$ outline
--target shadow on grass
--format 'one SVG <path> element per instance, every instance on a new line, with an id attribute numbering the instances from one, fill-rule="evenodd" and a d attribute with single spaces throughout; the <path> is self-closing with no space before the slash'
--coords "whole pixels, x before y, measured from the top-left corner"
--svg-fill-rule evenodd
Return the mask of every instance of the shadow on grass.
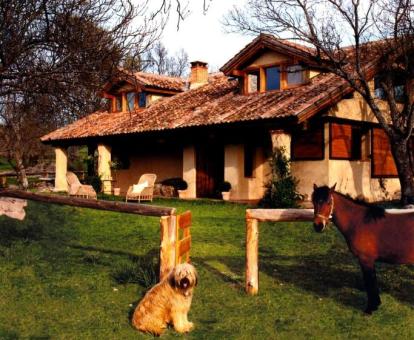
<path id="1" fill-rule="evenodd" d="M 73 239 L 77 236 L 75 232 L 68 227 L 66 222 L 67 214 L 73 213 L 73 208 L 68 208 L 64 210 L 53 205 L 37 204 L 31 202 L 26 209 L 26 218 L 22 221 L 20 221 L 6 217 L 0 217 L 0 245 L 8 247 L 15 241 L 19 240 L 28 242 L 33 241 L 37 241 L 46 239 L 61 240 Z"/>
<path id="2" fill-rule="evenodd" d="M 280 282 L 292 285 L 319 297 L 331 299 L 345 306 L 359 311 L 363 309 L 366 303 L 366 295 L 360 269 L 357 262 L 349 252 L 341 251 L 333 246 L 327 253 L 301 256 L 285 256 L 276 254 L 272 249 L 264 247 L 259 249 L 259 271 Z M 412 266 L 393 266 L 380 263 L 377 267 L 377 275 L 381 294 L 386 293 L 403 303 L 414 306 L 414 274 Z M 206 257 L 198 258 L 193 258 L 196 263 L 212 273 L 226 283 L 239 290 L 244 290 L 244 277 L 245 265 L 244 258 L 236 257 Z M 231 273 L 236 273 L 236 277 L 232 274 L 225 273 L 210 265 L 211 261 L 221 262 L 230 269 Z"/>

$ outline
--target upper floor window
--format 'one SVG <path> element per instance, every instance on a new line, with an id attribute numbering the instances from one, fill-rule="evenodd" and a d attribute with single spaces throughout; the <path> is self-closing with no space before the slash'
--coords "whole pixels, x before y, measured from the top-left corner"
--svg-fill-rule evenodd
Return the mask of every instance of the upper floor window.
<path id="1" fill-rule="evenodd" d="M 145 92 L 142 92 L 138 93 L 138 106 L 141 108 L 145 108 L 147 104 L 147 100 L 146 96 L 147 97 Z"/>
<path id="2" fill-rule="evenodd" d="M 266 68 L 266 73 L 265 71 L 266 77 L 266 90 L 276 90 L 280 89 L 280 77 L 280 67 L 268 67 L 270 68 Z"/>
<path id="3" fill-rule="evenodd" d="M 403 84 L 401 80 L 394 79 L 393 82 L 393 86 L 395 101 L 398 102 L 403 102 L 405 97 L 405 89 Z M 375 97 L 382 100 L 386 100 L 387 99 L 385 91 L 380 82 L 382 80 L 378 76 L 374 78 L 374 93 Z"/>
<path id="4" fill-rule="evenodd" d="M 260 83 L 259 72 L 252 72 L 247 74 L 247 92 L 250 93 L 258 92 L 259 90 Z"/>
<path id="5" fill-rule="evenodd" d="M 118 112 L 122 111 L 122 95 L 118 95 L 117 97 L 116 95 L 115 102 L 115 110 Z"/>
<path id="6" fill-rule="evenodd" d="M 264 68 L 264 67 L 250 71 L 247 71 L 245 78 L 245 93 L 266 92 L 264 91 L 278 90 L 287 88 L 305 83 L 307 78 L 306 75 L 306 70 L 300 65 L 276 65 Z"/>
<path id="7" fill-rule="evenodd" d="M 300 65 L 291 65 L 286 68 L 287 78 L 287 84 L 290 85 L 297 85 L 301 84 L 305 82 L 305 73 L 303 67 Z"/>
<path id="8" fill-rule="evenodd" d="M 127 104 L 127 111 L 130 111 L 134 110 L 135 104 L 135 93 L 131 92 L 130 92 L 126 94 Z"/>

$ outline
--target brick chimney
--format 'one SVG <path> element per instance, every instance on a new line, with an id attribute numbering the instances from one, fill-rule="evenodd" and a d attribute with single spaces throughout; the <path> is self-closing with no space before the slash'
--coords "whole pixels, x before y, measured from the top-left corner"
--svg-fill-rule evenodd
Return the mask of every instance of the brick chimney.
<path id="1" fill-rule="evenodd" d="M 207 63 L 200 61 L 192 61 L 191 64 L 190 86 L 190 89 L 196 88 L 204 84 L 208 83 L 208 70 Z"/>

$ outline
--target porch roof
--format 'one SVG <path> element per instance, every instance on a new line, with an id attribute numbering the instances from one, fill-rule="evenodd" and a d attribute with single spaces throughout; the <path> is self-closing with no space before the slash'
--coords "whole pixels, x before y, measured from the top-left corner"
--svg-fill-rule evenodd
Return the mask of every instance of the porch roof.
<path id="1" fill-rule="evenodd" d="M 246 95 L 240 94 L 237 80 L 231 79 L 220 73 L 209 77 L 209 83 L 198 88 L 190 90 L 156 102 L 146 109 L 129 112 L 96 112 L 48 134 L 40 138 L 44 143 L 84 138 L 128 134 L 135 134 L 144 132 L 177 129 L 187 127 L 205 126 L 291 117 L 295 117 L 300 122 L 307 119 L 324 108 L 339 100 L 345 94 L 351 92 L 350 87 L 342 79 L 332 74 L 322 73 L 311 79 L 308 84 L 294 88 L 281 91 L 271 91 L 263 93 L 254 93 Z"/>

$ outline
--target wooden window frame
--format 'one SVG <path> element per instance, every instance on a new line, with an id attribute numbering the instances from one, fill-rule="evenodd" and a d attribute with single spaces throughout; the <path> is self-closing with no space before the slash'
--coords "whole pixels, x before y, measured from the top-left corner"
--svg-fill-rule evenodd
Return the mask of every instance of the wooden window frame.
<path id="1" fill-rule="evenodd" d="M 305 73 L 304 78 L 304 82 L 300 84 L 289 85 L 287 81 L 287 67 L 292 66 L 298 65 L 297 60 L 292 61 L 267 64 L 259 66 L 249 67 L 242 71 L 243 75 L 243 93 L 246 94 L 257 93 L 274 92 L 289 89 L 295 88 L 309 83 L 309 70 L 304 70 Z M 273 90 L 266 90 L 266 69 L 272 67 L 279 67 L 280 71 L 280 88 Z M 248 75 L 253 73 L 259 73 L 258 92 L 248 92 Z"/>
<path id="2" fill-rule="evenodd" d="M 261 69 L 262 68 L 253 68 L 245 71 L 244 78 L 244 94 L 248 94 L 257 93 L 263 92 L 263 85 L 262 87 L 263 80 L 265 75 L 261 74 L 263 73 Z M 250 75 L 253 74 L 257 75 L 258 79 L 257 86 L 258 90 L 254 92 L 249 92 L 249 75 Z"/>
<path id="3" fill-rule="evenodd" d="M 329 122 L 329 159 L 332 160 L 339 160 L 358 161 L 362 161 L 362 127 L 358 125 L 349 123 L 341 122 Z M 350 148 L 351 148 L 350 152 L 351 156 L 349 157 L 343 157 L 333 156 L 333 144 L 332 146 L 333 138 L 332 140 L 333 134 L 333 126 L 334 124 L 339 125 L 343 125 L 350 126 L 351 128 L 351 143 Z M 354 135 L 353 133 L 354 129 L 359 129 L 359 150 L 358 155 L 354 156 L 354 141 L 353 139 Z"/>
<path id="4" fill-rule="evenodd" d="M 144 109 L 148 107 L 148 93 L 144 91 L 142 91 L 137 93 L 136 94 L 136 98 L 137 108 L 142 109 Z M 145 104 L 144 106 L 140 106 L 140 96 L 141 96 L 144 95 L 145 97 Z"/>
<path id="5" fill-rule="evenodd" d="M 126 108 L 128 112 L 136 109 L 137 108 L 136 103 L 136 93 L 132 91 L 125 93 L 126 103 Z M 128 97 L 129 94 L 132 94 L 134 96 L 133 101 L 133 107 L 131 108 L 129 108 L 129 104 Z"/>
<path id="6" fill-rule="evenodd" d="M 383 129 L 379 127 L 374 127 L 372 128 L 371 129 L 371 173 L 371 178 L 379 178 L 377 179 L 386 178 L 398 178 L 398 171 L 397 169 L 397 174 L 386 174 L 378 175 L 374 174 L 375 155 L 374 150 L 374 129 Z"/>
<path id="7" fill-rule="evenodd" d="M 290 150 L 291 160 L 294 161 L 320 161 L 325 159 L 325 125 L 322 121 L 321 123 L 322 137 L 322 141 L 320 146 L 321 156 L 319 157 L 299 157 L 301 158 L 295 157 L 295 156 L 293 148 L 295 131 L 292 132 L 291 136 Z"/>

